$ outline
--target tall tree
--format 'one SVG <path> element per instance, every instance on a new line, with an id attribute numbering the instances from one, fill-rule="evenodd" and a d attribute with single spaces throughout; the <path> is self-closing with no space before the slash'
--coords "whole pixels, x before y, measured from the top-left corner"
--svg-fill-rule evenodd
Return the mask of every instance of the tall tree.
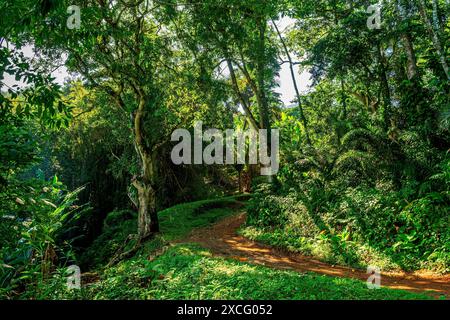
<path id="1" fill-rule="evenodd" d="M 302 101 L 299 90 L 296 78 L 294 67 L 294 62 L 292 58 L 292 55 L 283 36 L 274 20 L 272 20 L 272 24 L 276 31 L 280 41 L 283 51 L 284 55 L 287 57 L 289 66 L 290 73 L 296 96 L 297 100 L 298 107 L 300 112 L 300 117 L 304 127 L 306 140 L 307 144 L 311 146 L 311 141 L 309 133 L 308 124 L 303 108 Z"/>
<path id="2" fill-rule="evenodd" d="M 439 36 L 439 27 L 437 15 L 437 6 L 435 1 L 433 1 L 433 11 L 434 27 L 429 18 L 428 19 L 427 8 L 424 0 L 418 0 L 419 6 L 419 11 L 426 28 L 432 41 L 435 50 L 439 58 L 440 63 L 447 78 L 450 81 L 449 67 L 447 63 L 447 59 L 445 55 L 444 49 L 441 43 Z"/>
<path id="3" fill-rule="evenodd" d="M 157 195 L 159 180 L 158 171 L 158 152 L 167 135 L 167 131 L 156 131 L 151 128 L 164 120 L 167 113 L 165 107 L 163 93 L 159 84 L 161 70 L 171 65 L 170 59 L 172 50 L 169 37 L 161 35 L 161 29 L 154 17 L 159 7 L 152 1 L 132 1 L 108 2 L 100 0 L 96 1 L 83 1 L 82 6 L 82 21 L 80 30 L 60 30 L 51 34 L 45 45 L 68 53 L 67 65 L 70 69 L 79 73 L 85 80 L 87 86 L 107 95 L 114 106 L 129 115 L 132 137 L 137 157 L 139 170 L 133 178 L 132 182 L 138 193 L 138 239 L 141 240 L 159 231 L 157 211 Z"/>

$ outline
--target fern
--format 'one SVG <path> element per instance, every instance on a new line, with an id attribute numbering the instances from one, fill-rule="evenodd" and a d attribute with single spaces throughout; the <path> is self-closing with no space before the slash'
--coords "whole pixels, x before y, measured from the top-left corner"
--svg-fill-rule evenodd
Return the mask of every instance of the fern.
<path id="1" fill-rule="evenodd" d="M 345 134 L 341 141 L 341 145 L 344 150 L 359 149 L 365 149 L 369 146 L 374 150 L 378 152 L 385 152 L 386 139 L 382 136 L 368 129 L 362 128 L 358 128 L 353 130 L 352 130 Z"/>

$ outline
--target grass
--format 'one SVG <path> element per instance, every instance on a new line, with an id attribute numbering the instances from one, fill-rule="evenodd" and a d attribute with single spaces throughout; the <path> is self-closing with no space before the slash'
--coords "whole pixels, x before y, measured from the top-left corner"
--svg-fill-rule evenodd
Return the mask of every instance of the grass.
<path id="1" fill-rule="evenodd" d="M 235 207 L 238 203 L 234 196 L 217 200 L 208 200 L 178 205 L 160 212 L 161 235 L 146 243 L 135 256 L 106 269 L 99 269 L 100 280 L 83 286 L 82 290 L 68 291 L 65 286 L 65 276 L 56 274 L 51 284 L 46 283 L 47 293 L 44 299 L 244 299 L 317 300 L 321 299 L 332 300 L 385 299 L 391 300 L 400 299 L 432 299 L 429 295 L 385 288 L 374 290 L 368 289 L 364 281 L 333 277 L 311 273 L 300 273 L 292 271 L 284 271 L 213 256 L 209 251 L 194 244 L 185 244 L 169 245 L 168 241 L 181 239 L 187 236 L 192 229 L 207 226 L 235 212 Z M 114 214 L 110 218 L 103 235 L 89 249 L 93 252 L 120 242 L 119 238 L 125 235 L 135 227 L 135 219 L 128 218 L 121 223 L 120 215 Z"/>
<path id="2" fill-rule="evenodd" d="M 233 213 L 235 207 L 240 205 L 239 200 L 241 196 L 231 196 L 218 199 L 204 200 L 188 203 L 180 204 L 161 211 L 158 214 L 160 221 L 160 226 L 161 234 L 145 244 L 145 250 L 150 251 L 154 251 L 159 249 L 168 241 L 172 241 L 180 239 L 187 236 L 193 229 L 203 227 L 211 224 Z M 108 263 L 109 260 L 123 245 L 128 235 L 136 233 L 137 227 L 136 213 L 125 210 L 111 212 L 107 217 L 101 234 L 92 244 L 79 258 L 79 263 L 83 269 L 94 269 L 99 268 Z M 128 246 L 132 246 L 132 241 Z"/>
<path id="3" fill-rule="evenodd" d="M 402 268 L 386 255 L 375 248 L 353 241 L 348 241 L 338 237 L 330 238 L 330 236 L 320 235 L 316 235 L 313 237 L 302 237 L 297 234 L 286 229 L 278 228 L 262 228 L 248 225 L 241 227 L 238 231 L 239 234 L 251 240 L 279 248 L 290 252 L 299 253 L 304 255 L 311 256 L 321 261 L 332 264 L 338 264 L 360 269 L 365 269 L 370 265 L 375 265 L 384 270 L 401 270 Z"/>
<path id="4" fill-rule="evenodd" d="M 166 240 L 176 240 L 187 236 L 193 229 L 207 226 L 230 215 L 235 212 L 234 208 L 240 205 L 235 196 L 213 200 L 205 200 L 189 203 L 181 204 L 164 210 L 159 213 L 160 219 L 160 226 L 162 234 Z"/>
<path id="5" fill-rule="evenodd" d="M 147 255 L 143 253 L 106 270 L 99 282 L 90 285 L 68 298 L 89 299 L 237 299 L 251 300 L 270 299 L 293 300 L 315 300 L 319 299 L 334 300 L 358 300 L 385 299 L 389 300 L 404 299 L 432 299 L 428 295 L 412 293 L 406 291 L 383 288 L 375 290 L 369 290 L 364 282 L 352 279 L 338 278 L 310 273 L 299 273 L 291 271 L 283 271 L 222 258 L 213 257 L 210 252 L 193 244 L 179 244 L 171 247 L 154 260 L 149 261 Z"/>

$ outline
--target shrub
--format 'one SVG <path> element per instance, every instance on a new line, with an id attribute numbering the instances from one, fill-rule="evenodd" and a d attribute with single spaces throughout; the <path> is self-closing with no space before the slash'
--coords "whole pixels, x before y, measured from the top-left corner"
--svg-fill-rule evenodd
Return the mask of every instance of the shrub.
<path id="1" fill-rule="evenodd" d="M 134 234 L 137 228 L 137 223 L 136 214 L 128 210 L 116 210 L 118 211 L 113 211 L 108 214 L 104 221 L 104 226 L 101 235 L 80 255 L 79 260 L 80 265 L 84 268 L 89 267 L 97 267 L 108 262 L 111 257 L 122 247 L 130 234 Z"/>
<path id="2" fill-rule="evenodd" d="M 286 210 L 287 206 L 292 205 L 292 201 L 289 199 L 271 194 L 270 185 L 261 183 L 255 191 L 252 198 L 248 204 L 248 224 L 263 227 L 283 226 L 287 221 L 287 217 Z"/>
<path id="3" fill-rule="evenodd" d="M 266 228 L 278 228 L 282 229 L 286 232 L 297 237 L 312 237 L 320 232 L 320 230 L 313 216 L 304 203 L 298 198 L 298 194 L 293 191 L 286 195 L 272 195 L 270 190 L 271 186 L 267 184 L 262 184 L 254 193 L 248 204 L 247 214 L 248 213 L 247 225 Z"/>
<path id="4" fill-rule="evenodd" d="M 28 190 L 19 187 L 15 192 L 22 192 L 15 202 L 19 209 L 15 210 L 15 214 L 3 215 L 4 211 L 0 209 L 0 219 L 8 221 L 6 230 L 2 222 L 0 229 L 2 233 L 0 252 L 0 294 L 8 298 L 27 287 L 33 293 L 38 283 L 43 283 L 58 266 L 62 266 L 73 259 L 74 255 L 71 246 L 72 239 L 66 236 L 63 241 L 61 234 L 68 234 L 68 229 L 73 228 L 73 224 L 85 211 L 83 206 L 74 205 L 81 188 L 71 192 L 64 192 L 65 188 L 55 176 L 50 182 L 37 180 L 29 181 Z M 12 206 L 10 200 L 7 205 Z"/>
<path id="5" fill-rule="evenodd" d="M 450 206 L 450 194 L 434 192 L 413 201 L 403 208 L 400 214 L 400 218 L 402 225 L 399 229 L 395 237 L 395 242 L 390 249 L 402 260 L 408 262 L 412 259 L 414 266 L 418 267 L 429 264 L 434 265 L 442 272 L 448 271 L 450 260 L 450 217 L 447 212 Z"/>
<path id="6" fill-rule="evenodd" d="M 131 219 L 136 218 L 136 213 L 130 210 L 116 210 L 111 212 L 106 216 L 106 217 L 103 223 L 103 229 L 113 228 L 126 221 Z"/>

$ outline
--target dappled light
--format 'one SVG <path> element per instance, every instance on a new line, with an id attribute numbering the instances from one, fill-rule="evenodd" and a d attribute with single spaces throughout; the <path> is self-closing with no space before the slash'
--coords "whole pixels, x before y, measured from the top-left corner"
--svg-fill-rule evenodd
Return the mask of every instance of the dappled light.
<path id="1" fill-rule="evenodd" d="M 153 300 L 170 299 L 213 300 L 343 300 L 450 299 L 450 27 L 450 0 L 27 0 L 0 0 L 0 300 Z M 211 309 L 184 304 L 176 315 L 209 317 Z M 250 306 L 249 315 L 259 314 L 260 305 Z"/>
<path id="2" fill-rule="evenodd" d="M 236 260 L 273 267 L 281 269 L 292 270 L 303 272 L 313 272 L 333 276 L 353 278 L 365 281 L 368 276 L 366 272 L 361 270 L 352 268 L 332 265 L 318 261 L 310 257 L 281 251 L 249 240 L 236 234 L 238 228 L 245 223 L 246 216 L 243 212 L 238 215 L 225 219 L 211 227 L 193 231 L 193 234 L 189 236 L 188 240 L 198 243 L 208 248 L 218 255 Z M 425 291 L 429 291 L 436 296 L 444 295 L 449 296 L 450 292 L 450 276 L 438 277 L 409 273 L 382 273 L 383 286 L 393 288 L 409 290 L 418 292 Z"/>

